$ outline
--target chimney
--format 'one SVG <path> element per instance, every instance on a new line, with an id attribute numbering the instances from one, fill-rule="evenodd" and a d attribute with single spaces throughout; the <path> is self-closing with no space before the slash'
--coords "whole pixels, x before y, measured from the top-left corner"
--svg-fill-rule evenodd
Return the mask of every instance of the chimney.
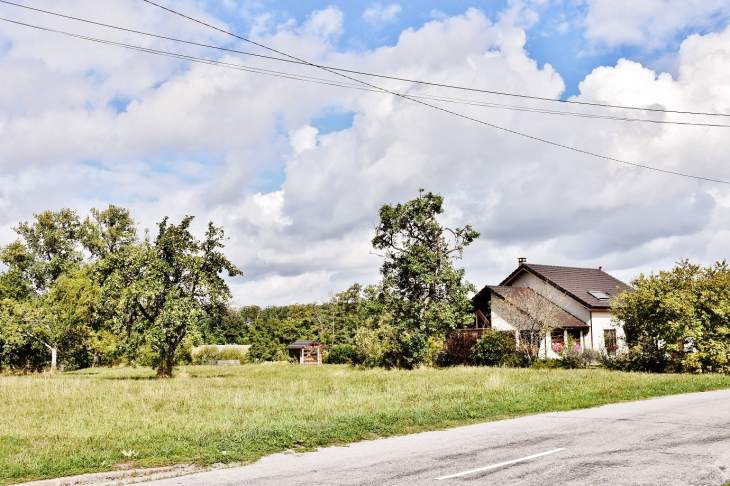
<path id="1" fill-rule="evenodd" d="M 518 265 L 520 266 L 526 263 L 526 258 L 524 257 L 519 257 L 518 260 Z"/>
<path id="2" fill-rule="evenodd" d="M 602 271 L 602 266 L 599 266 L 598 269 L 600 271 Z"/>

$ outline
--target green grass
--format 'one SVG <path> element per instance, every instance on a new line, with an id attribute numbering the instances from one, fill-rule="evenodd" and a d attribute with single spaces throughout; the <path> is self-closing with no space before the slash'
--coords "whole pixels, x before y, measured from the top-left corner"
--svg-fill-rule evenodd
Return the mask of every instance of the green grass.
<path id="1" fill-rule="evenodd" d="M 633 374 L 595 370 L 544 370 L 477 368 L 426 369 L 411 371 L 359 370 L 346 366 L 302 367 L 283 363 L 232 367 L 191 366 L 179 369 L 176 379 L 155 381 L 152 370 L 131 368 L 83 370 L 54 376 L 0 376 L 0 485 L 31 480 L 109 470 L 129 460 L 121 451 L 136 450 L 135 465 L 141 467 L 188 463 L 249 462 L 278 451 L 302 449 L 512 417 L 541 412 L 576 409 L 657 396 L 730 387 L 730 376 Z"/>

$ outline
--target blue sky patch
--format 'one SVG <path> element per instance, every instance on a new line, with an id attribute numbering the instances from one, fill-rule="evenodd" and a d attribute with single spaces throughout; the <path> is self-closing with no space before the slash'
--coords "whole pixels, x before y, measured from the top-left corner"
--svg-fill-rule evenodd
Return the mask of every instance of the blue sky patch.
<path id="1" fill-rule="evenodd" d="M 310 125 L 318 130 L 320 134 L 325 134 L 340 131 L 351 128 L 354 120 L 355 113 L 351 111 L 349 112 L 345 112 L 326 111 L 310 121 Z"/>

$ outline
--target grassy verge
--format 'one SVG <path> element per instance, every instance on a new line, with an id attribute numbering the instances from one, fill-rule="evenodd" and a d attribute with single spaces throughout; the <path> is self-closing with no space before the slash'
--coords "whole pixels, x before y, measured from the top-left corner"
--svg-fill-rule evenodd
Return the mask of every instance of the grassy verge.
<path id="1" fill-rule="evenodd" d="M 550 411 L 568 410 L 657 396 L 730 387 L 730 376 L 706 375 L 651 375 L 588 370 L 547 370 L 471 368 L 428 369 L 412 371 L 358 370 L 345 366 L 299 367 L 282 363 L 233 367 L 187 367 L 179 370 L 177 379 L 154 381 L 152 371 L 140 369 L 100 369 L 61 374 L 57 376 L 0 376 L 0 485 L 45 478 L 114 469 L 122 463 L 141 467 L 185 463 L 203 464 L 253 461 L 265 455 L 293 448 L 311 449 L 316 447 Z"/>

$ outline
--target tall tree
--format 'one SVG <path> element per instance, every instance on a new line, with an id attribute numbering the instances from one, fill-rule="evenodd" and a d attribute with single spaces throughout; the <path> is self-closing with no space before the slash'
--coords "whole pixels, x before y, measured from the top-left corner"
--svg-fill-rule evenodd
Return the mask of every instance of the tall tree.
<path id="1" fill-rule="evenodd" d="M 471 315 L 472 307 L 468 294 L 475 290 L 474 286 L 465 280 L 465 270 L 454 267 L 454 260 L 462 258 L 464 249 L 480 235 L 469 225 L 454 229 L 443 227 L 436 218 L 444 212 L 442 197 L 420 189 L 418 198 L 402 204 L 382 206 L 380 210 L 380 224 L 375 228 L 376 234 L 372 242 L 374 248 L 379 251 L 384 260 L 381 270 L 382 278 L 380 298 L 385 311 L 391 316 L 398 342 L 398 349 L 395 353 L 399 358 L 394 365 L 405 367 L 414 367 L 422 362 L 428 338 L 444 340 L 450 330 L 468 326 L 472 319 Z"/>
<path id="2" fill-rule="evenodd" d="M 101 259 L 107 255 L 115 253 L 125 247 L 135 244 L 138 240 L 136 227 L 129 210 L 111 204 L 107 209 L 101 211 L 93 207 L 90 211 L 91 215 L 84 220 L 80 232 L 83 245 L 95 259 Z"/>
<path id="3" fill-rule="evenodd" d="M 166 217 L 158 226 L 158 234 L 154 241 L 147 239 L 139 245 L 125 246 L 107 256 L 101 264 L 101 271 L 104 276 L 104 302 L 113 310 L 118 330 L 141 336 L 155 349 L 158 357 L 157 377 L 172 377 L 175 360 L 175 354 L 187 334 L 196 333 L 199 321 L 208 313 L 221 308 L 230 297 L 230 289 L 221 275 L 225 270 L 230 278 L 242 274 L 225 256 L 219 249 L 224 247 L 224 230 L 209 223 L 204 240 L 200 241 L 189 231 L 193 216 L 186 216 L 179 225 L 169 224 Z"/>
<path id="4" fill-rule="evenodd" d="M 8 270 L 0 278 L 0 290 L 7 298 L 3 300 L 0 318 L 0 333 L 5 341 L 22 347 L 24 340 L 33 340 L 45 346 L 51 354 L 51 373 L 55 372 L 59 347 L 74 331 L 69 322 L 58 314 L 59 306 L 50 294 L 57 281 L 64 276 L 80 268 L 83 256 L 79 246 L 80 232 L 80 222 L 75 212 L 69 209 L 63 209 L 57 212 L 48 211 L 35 215 L 34 222 L 22 222 L 14 229 L 21 238 L 0 249 L 0 260 L 8 266 Z"/>
<path id="5" fill-rule="evenodd" d="M 76 213 L 69 209 L 63 209 L 57 212 L 47 211 L 34 215 L 36 221 L 20 223 L 14 230 L 21 238 L 0 250 L 0 259 L 13 271 L 22 273 L 24 279 L 31 284 L 37 296 L 45 294 L 58 277 L 77 267 L 84 258 L 79 246 L 81 224 Z"/>

